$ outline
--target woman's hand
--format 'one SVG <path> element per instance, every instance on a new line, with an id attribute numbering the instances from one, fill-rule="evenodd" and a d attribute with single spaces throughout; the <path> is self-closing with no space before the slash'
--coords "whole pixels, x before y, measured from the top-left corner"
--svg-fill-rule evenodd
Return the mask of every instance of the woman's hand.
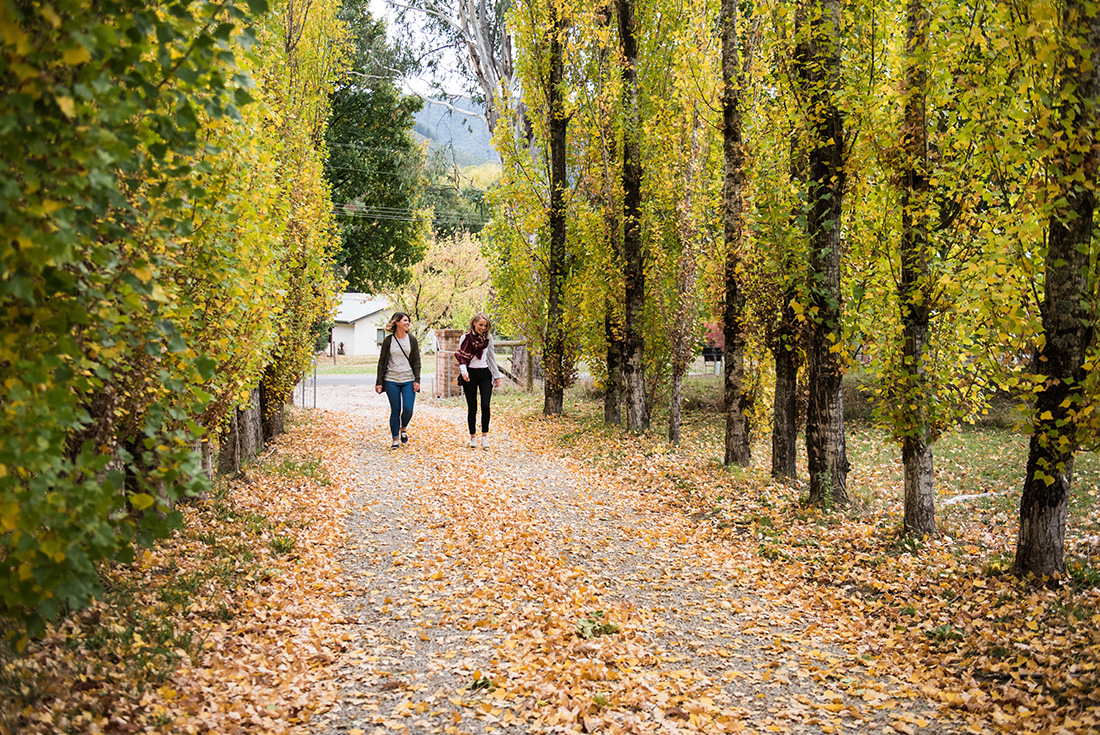
<path id="1" fill-rule="evenodd" d="M 383 391 L 383 386 L 379 385 L 375 386 L 376 393 L 381 394 Z"/>
<path id="2" fill-rule="evenodd" d="M 464 373 L 462 374 L 461 375 L 461 379 L 466 382 L 469 382 L 469 378 L 468 374 Z"/>
<path id="3" fill-rule="evenodd" d="M 501 378 L 495 378 L 493 382 L 494 388 L 499 388 L 501 382 Z"/>
<path id="4" fill-rule="evenodd" d="M 420 383 L 414 381 L 413 385 L 414 387 L 414 392 L 418 393 L 419 391 L 420 393 Z"/>

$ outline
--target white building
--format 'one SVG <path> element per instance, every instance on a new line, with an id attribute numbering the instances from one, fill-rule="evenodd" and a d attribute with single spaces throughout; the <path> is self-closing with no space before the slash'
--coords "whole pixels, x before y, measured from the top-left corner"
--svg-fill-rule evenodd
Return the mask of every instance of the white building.
<path id="1" fill-rule="evenodd" d="M 385 333 L 385 327 L 393 312 L 388 300 L 361 293 L 343 293 L 335 318 L 332 339 L 333 347 L 339 355 L 342 344 L 343 354 L 354 355 L 377 356 Z"/>

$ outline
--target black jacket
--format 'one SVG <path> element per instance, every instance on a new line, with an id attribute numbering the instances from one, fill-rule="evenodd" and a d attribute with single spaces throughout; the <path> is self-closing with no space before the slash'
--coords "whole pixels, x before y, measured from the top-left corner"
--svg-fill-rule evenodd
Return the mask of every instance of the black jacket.
<path id="1" fill-rule="evenodd" d="M 389 361 L 390 349 L 393 338 L 393 333 L 386 335 L 381 345 L 375 385 L 382 386 Z M 421 367 L 421 361 L 417 339 L 410 332 L 410 350 L 408 358 L 414 374 L 414 382 L 420 383 Z"/>

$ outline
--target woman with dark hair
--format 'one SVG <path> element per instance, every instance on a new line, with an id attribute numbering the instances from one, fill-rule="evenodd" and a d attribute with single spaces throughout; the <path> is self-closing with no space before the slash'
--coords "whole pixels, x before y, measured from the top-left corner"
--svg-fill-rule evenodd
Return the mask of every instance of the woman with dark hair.
<path id="1" fill-rule="evenodd" d="M 490 404 L 493 387 L 499 387 L 501 375 L 494 356 L 494 345 L 489 317 L 483 313 L 478 313 L 471 319 L 469 330 L 461 336 L 455 356 L 461 370 L 461 381 L 468 407 L 468 426 L 470 434 L 469 448 L 478 448 L 477 423 L 478 394 L 480 391 L 481 419 L 481 432 L 480 446 L 485 450 L 489 449 Z"/>
<path id="2" fill-rule="evenodd" d="M 381 345 L 376 378 L 376 393 L 385 392 L 392 408 L 389 421 L 392 438 L 391 449 L 399 448 L 409 440 L 407 428 L 412 417 L 416 394 L 420 389 L 421 361 L 417 339 L 409 332 L 411 321 L 408 314 L 396 311 L 387 324 L 386 329 L 387 334 Z"/>

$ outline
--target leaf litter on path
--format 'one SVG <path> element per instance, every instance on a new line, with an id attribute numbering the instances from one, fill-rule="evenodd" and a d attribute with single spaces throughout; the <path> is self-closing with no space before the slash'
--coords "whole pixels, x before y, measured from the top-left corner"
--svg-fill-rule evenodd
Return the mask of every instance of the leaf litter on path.
<path id="1" fill-rule="evenodd" d="M 312 713 L 337 695 L 329 670 L 347 643 L 333 627 L 340 570 L 335 559 L 344 543 L 343 522 L 353 482 L 348 425 L 338 422 L 292 419 L 290 432 L 278 438 L 265 456 L 234 481 L 220 481 L 209 498 L 183 505 L 185 527 L 151 549 L 139 552 L 134 562 L 103 567 L 106 598 L 53 626 L 21 656 L 8 656 L 2 662 L 3 703 L 0 707 L 0 733 L 305 733 Z"/>
<path id="2" fill-rule="evenodd" d="M 919 686 L 844 647 L 854 638 L 817 609 L 789 596 L 791 580 L 760 566 L 756 551 L 671 506 L 645 470 L 625 481 L 555 455 L 553 442 L 526 421 L 495 419 L 508 427 L 489 453 L 465 448 L 462 411 L 420 403 L 412 428 L 413 441 L 402 451 L 389 451 L 381 440 L 384 410 L 371 415 L 360 442 L 360 491 L 346 530 L 358 547 L 344 553 L 347 616 L 373 636 L 353 648 L 339 675 L 346 680 L 341 701 L 318 721 L 314 733 L 401 731 L 458 733 L 582 731 L 635 732 L 840 732 L 852 729 L 905 732 L 935 725 L 934 732 L 962 731 L 959 721 L 921 697 Z"/>
<path id="3" fill-rule="evenodd" d="M 461 408 L 424 402 L 418 407 L 411 446 L 397 452 L 384 449 L 385 410 L 367 390 L 342 389 L 338 406 L 355 414 L 320 412 L 302 418 L 248 474 L 187 511 L 187 528 L 130 564 L 107 568 L 108 601 L 69 618 L 21 656 L 4 659 L 0 732 L 130 733 L 623 732 L 1092 732 L 1097 726 L 1097 608 L 1094 588 L 1043 589 L 1017 583 L 982 556 L 992 515 L 973 533 L 960 525 L 952 538 L 900 545 L 886 515 L 825 514 L 800 507 L 798 486 L 774 484 L 758 469 L 732 474 L 716 462 L 715 438 L 700 424 L 693 443 L 674 449 L 658 438 L 595 429 L 587 418 L 541 419 L 526 409 L 498 410 L 493 451 L 466 450 Z"/>

